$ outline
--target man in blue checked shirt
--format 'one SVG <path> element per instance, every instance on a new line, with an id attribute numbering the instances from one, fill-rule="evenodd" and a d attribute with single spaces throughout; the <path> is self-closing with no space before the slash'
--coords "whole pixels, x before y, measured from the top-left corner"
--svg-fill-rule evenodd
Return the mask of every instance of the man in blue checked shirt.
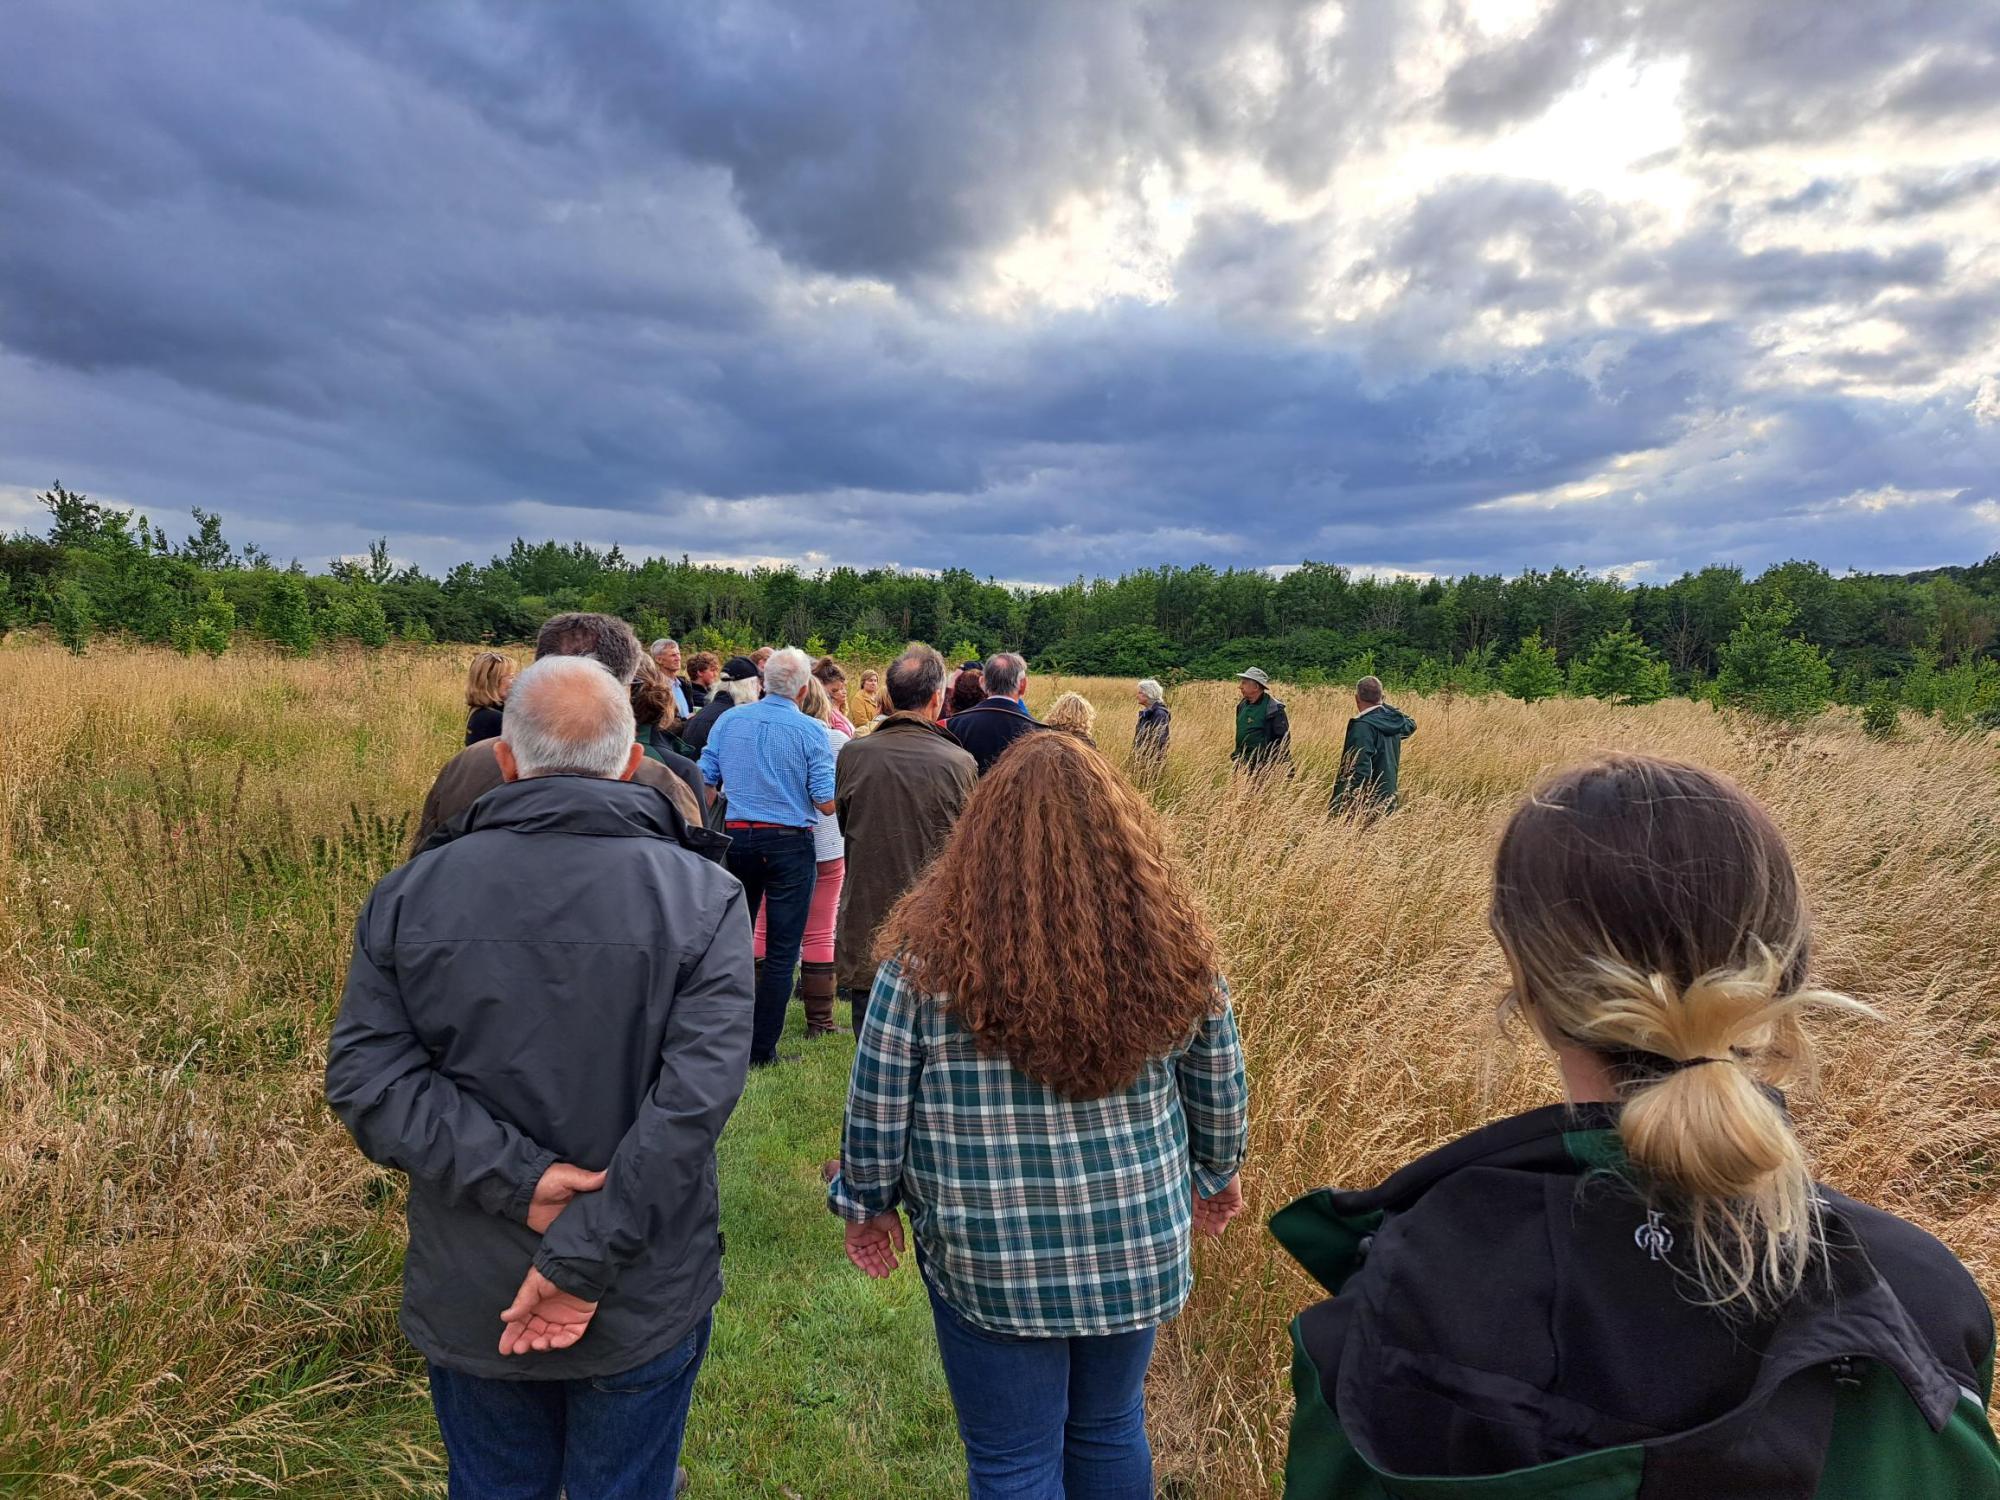
<path id="1" fill-rule="evenodd" d="M 773 652 L 764 669 L 764 697 L 717 719 L 699 760 L 701 774 L 708 787 L 725 789 L 729 799 L 726 829 L 732 840 L 725 862 L 744 887 L 747 911 L 753 923 L 761 901 L 766 911 L 766 957 L 758 967 L 750 1061 L 752 1068 L 775 1064 L 817 874 L 813 830 L 817 812 L 834 812 L 835 766 L 824 727 L 799 707 L 811 680 L 811 660 L 803 651 L 789 647 Z"/>

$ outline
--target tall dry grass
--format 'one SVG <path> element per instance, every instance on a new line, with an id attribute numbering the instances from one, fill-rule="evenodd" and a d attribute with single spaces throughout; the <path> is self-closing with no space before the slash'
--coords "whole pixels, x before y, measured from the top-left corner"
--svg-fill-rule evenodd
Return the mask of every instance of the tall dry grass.
<path id="1" fill-rule="evenodd" d="M 397 859 L 407 814 L 460 736 L 462 651 L 292 661 L 247 655 L 214 662 L 101 648 L 84 662 L 18 638 L 0 651 L 0 1490 L 79 1495 L 355 1494 L 437 1489 L 438 1464 L 420 1377 L 393 1323 L 401 1230 L 394 1179 L 365 1164 L 321 1106 L 319 1070 L 353 914 L 371 881 Z M 1828 1180 L 1925 1222 L 2000 1289 L 1994 1150 L 2000 1139 L 2000 750 L 1921 732 L 1878 746 L 1838 719 L 1778 748 L 1696 706 L 1408 702 L 1421 727 L 1405 758 L 1406 809 L 1365 833 L 1322 817 L 1346 706 L 1330 691 L 1290 697 L 1301 768 L 1293 781 L 1253 789 L 1226 773 L 1233 688 L 1196 684 L 1174 694 L 1173 752 L 1156 788 L 1225 944 L 1254 1081 L 1250 1220 L 1199 1253 L 1197 1298 L 1161 1348 L 1153 1401 L 1163 1469 L 1204 1497 L 1265 1494 L 1283 1456 L 1287 1319 L 1313 1295 L 1254 1222 L 1308 1186 L 1365 1182 L 1486 1117 L 1555 1097 L 1535 1051 L 1493 1030 L 1498 961 L 1482 927 L 1486 862 L 1505 811 L 1542 769 L 1608 748 L 1642 748 L 1699 760 L 1734 773 L 1769 803 L 1798 850 L 1819 918 L 1821 976 L 1880 1005 L 1889 1024 L 1832 1028 L 1823 1085 L 1799 1102 L 1802 1123 Z M 1086 679 L 1107 753 L 1126 760 L 1131 686 Z"/>
<path id="2" fill-rule="evenodd" d="M 353 916 L 370 883 L 398 857 L 404 819 L 463 720 L 451 701 L 456 662 L 393 656 L 289 662 L 256 656 L 207 662 L 101 648 L 86 661 L 17 641 L 0 657 L 0 1215 L 0 1491 L 105 1495 L 337 1494 L 431 1487 L 438 1460 L 424 1447 L 421 1390 L 393 1323 L 400 1228 L 386 1210 L 394 1189 L 344 1142 L 320 1102 L 319 1070 Z"/>
<path id="3" fill-rule="evenodd" d="M 1895 743 L 1875 743 L 1837 714 L 1786 745 L 1688 701 L 1619 709 L 1593 703 L 1398 699 L 1420 722 L 1404 753 L 1402 810 L 1369 828 L 1325 819 L 1325 803 L 1351 700 L 1334 691 L 1287 694 L 1301 766 L 1292 781 L 1258 789 L 1216 774 L 1231 745 L 1233 686 L 1198 684 L 1174 693 L 1172 757 L 1160 798 L 1222 939 L 1252 1077 L 1253 1127 L 1245 1183 L 1251 1230 L 1198 1249 L 1196 1298 L 1165 1340 L 1155 1369 L 1154 1424 L 1170 1465 L 1195 1476 L 1199 1495 L 1258 1495 L 1281 1469 L 1290 1409 L 1288 1319 L 1320 1293 L 1256 1226 L 1296 1194 L 1323 1184 L 1362 1186 L 1484 1120 L 1558 1099 L 1553 1072 L 1539 1048 L 1496 1027 L 1502 965 L 1484 924 L 1489 864 L 1502 822 L 1525 790 L 1545 771 L 1611 750 L 1642 750 L 1698 762 L 1733 775 L 1771 808 L 1801 865 L 1815 916 L 1820 979 L 1874 1003 L 1887 1021 L 1823 1026 L 1820 1082 L 1793 1103 L 1823 1180 L 1923 1223 L 1966 1260 L 1990 1296 L 2000 1291 L 2000 743 L 1949 738 L 1913 721 Z M 1100 707 L 1099 741 L 1127 759 L 1128 684 L 1070 681 Z"/>

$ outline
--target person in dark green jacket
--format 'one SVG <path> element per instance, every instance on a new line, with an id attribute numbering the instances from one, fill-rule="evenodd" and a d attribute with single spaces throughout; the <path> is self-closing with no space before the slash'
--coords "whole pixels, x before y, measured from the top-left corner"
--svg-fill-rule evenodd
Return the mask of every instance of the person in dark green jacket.
<path id="1" fill-rule="evenodd" d="M 1236 712 L 1236 729 L 1232 760 L 1244 769 L 1255 771 L 1274 765 L 1289 765 L 1291 757 L 1289 720 L 1284 705 L 1269 693 L 1269 677 L 1260 669 L 1253 667 L 1238 675 L 1241 696 Z"/>
<path id="2" fill-rule="evenodd" d="M 1371 675 L 1362 678 L 1355 687 L 1356 714 L 1348 724 L 1340 767 L 1331 801 L 1331 812 L 1338 814 L 1352 807 L 1360 807 L 1371 813 L 1387 813 L 1397 806 L 1401 742 L 1416 732 L 1416 720 L 1385 702 L 1381 680 Z"/>
<path id="3" fill-rule="evenodd" d="M 1789 852 L 1767 814 L 1732 782 L 1695 767 L 1624 756 L 1558 774 L 1518 809 L 1500 843 L 1490 917 L 1512 980 L 1508 1005 L 1549 1047 L 1569 1101 L 1484 1126 L 1360 1192 L 1317 1191 L 1278 1212 L 1273 1234 L 1332 1293 L 1293 1324 L 1296 1407 L 1286 1468 L 1286 1500 L 1946 1500 L 2000 1498 L 2000 1450 L 1986 1416 L 1994 1380 L 1994 1318 L 1973 1278 L 1945 1246 L 1911 1223 L 1816 1184 L 1778 1088 L 1811 1066 L 1803 1013 L 1867 1009 L 1812 982 L 1807 919 Z"/>

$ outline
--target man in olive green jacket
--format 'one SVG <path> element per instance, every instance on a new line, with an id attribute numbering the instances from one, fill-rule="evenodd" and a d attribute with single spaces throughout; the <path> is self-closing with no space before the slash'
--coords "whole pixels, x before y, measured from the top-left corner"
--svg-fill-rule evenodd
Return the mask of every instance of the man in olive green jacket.
<path id="1" fill-rule="evenodd" d="M 1288 766 L 1291 758 L 1289 721 L 1283 704 L 1269 693 L 1269 676 L 1259 668 L 1253 667 L 1238 675 L 1241 698 L 1236 711 L 1236 732 L 1232 760 L 1244 769 L 1253 771 L 1280 764 Z"/>

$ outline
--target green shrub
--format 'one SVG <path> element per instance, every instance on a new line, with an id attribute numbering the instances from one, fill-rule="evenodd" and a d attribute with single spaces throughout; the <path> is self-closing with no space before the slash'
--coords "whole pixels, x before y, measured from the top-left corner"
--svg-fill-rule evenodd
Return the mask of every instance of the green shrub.
<path id="1" fill-rule="evenodd" d="M 61 583 L 53 593 L 51 604 L 51 622 L 58 640 L 73 654 L 80 656 L 87 652 L 96 619 L 89 595 L 80 582 L 73 577 Z"/>
<path id="2" fill-rule="evenodd" d="M 309 599 L 303 579 L 292 573 L 279 573 L 270 578 L 258 618 L 258 630 L 261 635 L 296 655 L 308 655 L 312 650 L 316 637 L 311 618 Z"/>
<path id="3" fill-rule="evenodd" d="M 1524 638 L 1500 669 L 1500 686 L 1508 696 L 1530 703 L 1560 695 L 1564 688 L 1565 679 L 1554 649 L 1544 645 L 1539 629 Z"/>
<path id="4" fill-rule="evenodd" d="M 1864 732 L 1872 739 L 1887 740 L 1895 737 L 1900 727 L 1900 705 L 1893 684 L 1878 680 L 1869 694 L 1862 712 L 1861 721 Z"/>
<path id="5" fill-rule="evenodd" d="M 1576 674 L 1580 693 L 1606 701 L 1630 704 L 1653 703 L 1666 696 L 1670 688 L 1668 669 L 1649 645 L 1633 631 L 1628 623 L 1604 634 L 1583 660 Z"/>
<path id="6" fill-rule="evenodd" d="M 1778 723 L 1797 727 L 1824 711 L 1831 695 L 1834 673 L 1821 649 L 1789 633 L 1796 611 L 1783 593 L 1775 593 L 1768 602 L 1747 607 L 1741 621 L 1720 650 L 1716 687 L 1719 701 L 1727 706 L 1744 709 Z"/>

